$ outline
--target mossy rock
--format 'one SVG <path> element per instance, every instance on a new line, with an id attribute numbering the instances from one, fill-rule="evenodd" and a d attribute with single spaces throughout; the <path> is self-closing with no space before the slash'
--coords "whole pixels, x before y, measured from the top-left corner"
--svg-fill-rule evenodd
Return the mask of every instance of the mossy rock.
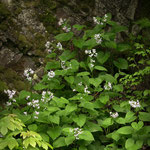
<path id="1" fill-rule="evenodd" d="M 5 4 L 1 3 L 0 4 L 0 22 L 1 22 L 6 19 L 6 18 L 10 16 L 10 13 Z"/>
<path id="2" fill-rule="evenodd" d="M 11 69 L 6 69 L 4 72 L 4 76 L 7 81 L 10 82 L 14 81 L 14 79 L 19 79 L 19 77 L 15 71 Z"/>
<path id="3" fill-rule="evenodd" d="M 0 30 L 5 31 L 7 31 L 9 26 L 8 27 L 7 21 L 6 23 L 5 21 L 1 23 L 0 26 Z"/>
<path id="4" fill-rule="evenodd" d="M 57 5 L 56 1 L 52 0 L 40 0 L 39 3 L 39 5 L 43 5 L 47 7 L 51 10 L 52 10 L 56 9 Z"/>

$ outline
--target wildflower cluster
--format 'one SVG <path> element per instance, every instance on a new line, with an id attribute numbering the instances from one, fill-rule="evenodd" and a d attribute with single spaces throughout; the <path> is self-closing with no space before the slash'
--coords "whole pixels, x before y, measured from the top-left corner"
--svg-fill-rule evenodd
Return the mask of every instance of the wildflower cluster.
<path id="1" fill-rule="evenodd" d="M 66 32 L 70 32 L 71 28 L 71 26 L 70 28 L 68 24 L 67 26 L 66 19 L 64 19 L 60 18 L 58 24 L 58 25 L 63 27 L 61 28 Z"/>
<path id="2" fill-rule="evenodd" d="M 97 57 L 97 54 L 96 49 L 91 49 L 93 50 L 85 50 L 85 54 L 88 54 L 91 59 L 90 60 L 90 66 L 93 67 L 94 67 L 95 60 L 94 59 L 94 58 L 92 60 L 92 56 L 93 57 Z"/>
<path id="3" fill-rule="evenodd" d="M 32 106 L 33 108 L 40 109 L 40 107 L 39 100 L 35 100 L 33 99 L 32 101 L 27 103 L 28 106 Z"/>
<path id="4" fill-rule="evenodd" d="M 83 133 L 82 129 L 76 128 L 72 129 L 70 129 L 70 132 L 73 132 L 74 135 L 77 140 L 80 138 L 78 136 Z"/>
<path id="5" fill-rule="evenodd" d="M 100 32 L 99 34 L 95 34 L 94 36 L 94 40 L 95 39 L 97 44 L 101 44 L 102 42 L 102 38 Z"/>
<path id="6" fill-rule="evenodd" d="M 41 101 L 45 103 L 49 102 L 53 97 L 54 97 L 52 92 L 48 91 L 44 91 L 43 90 L 42 95 Z"/>
<path id="7" fill-rule="evenodd" d="M 86 85 L 84 89 L 84 93 L 90 94 L 90 91 L 88 91 L 88 86 Z"/>
<path id="8" fill-rule="evenodd" d="M 15 90 L 4 90 L 4 94 L 5 92 L 8 96 L 10 100 L 11 100 L 13 101 L 11 102 L 6 102 L 7 107 L 8 106 L 12 105 L 12 102 L 13 102 L 16 102 L 15 98 L 14 100 L 13 98 L 16 92 Z"/>
<path id="9" fill-rule="evenodd" d="M 71 63 L 69 64 L 67 65 L 69 66 L 66 66 L 66 62 L 65 61 L 61 61 L 61 68 L 64 70 L 72 69 Z"/>
<path id="10" fill-rule="evenodd" d="M 45 45 L 47 52 L 51 53 L 53 48 L 51 44 L 53 44 L 51 42 L 47 41 Z M 53 42 L 53 41 L 52 40 L 52 42 Z"/>
<path id="11" fill-rule="evenodd" d="M 59 50 L 63 50 L 63 49 L 62 45 L 59 41 L 56 46 Z"/>
<path id="12" fill-rule="evenodd" d="M 24 76 L 28 79 L 26 80 L 31 81 L 32 79 L 31 75 L 35 74 L 34 73 L 34 71 L 30 68 L 28 68 L 24 70 Z"/>
<path id="13" fill-rule="evenodd" d="M 131 100 L 130 102 L 129 100 L 129 104 L 134 108 L 142 107 L 141 106 L 139 102 L 139 100 L 135 101 Z"/>
<path id="14" fill-rule="evenodd" d="M 112 113 L 114 112 L 110 112 L 110 116 L 114 118 L 117 118 L 119 116 L 118 112 Z"/>
<path id="15" fill-rule="evenodd" d="M 109 82 L 105 84 L 104 87 L 105 90 L 111 90 L 112 88 L 112 86 L 110 82 Z"/>
<path id="16" fill-rule="evenodd" d="M 49 80 L 55 76 L 55 72 L 54 71 L 50 71 L 49 73 L 48 71 L 48 80 Z"/>
<path id="17" fill-rule="evenodd" d="M 106 14 L 105 14 L 101 22 L 100 19 L 97 17 L 93 17 L 93 20 L 95 24 L 102 25 L 105 23 L 103 22 L 107 22 L 108 15 Z"/>

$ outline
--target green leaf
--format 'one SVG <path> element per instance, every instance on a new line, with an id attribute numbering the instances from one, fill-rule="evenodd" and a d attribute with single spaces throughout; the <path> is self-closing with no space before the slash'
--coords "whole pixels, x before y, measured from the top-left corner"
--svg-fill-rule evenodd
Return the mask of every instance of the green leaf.
<path id="1" fill-rule="evenodd" d="M 99 78 L 90 78 L 89 81 L 89 83 L 95 86 L 96 87 L 98 87 L 102 82 L 103 81 Z"/>
<path id="2" fill-rule="evenodd" d="M 123 85 L 121 84 L 117 84 L 119 85 L 114 85 L 113 88 L 116 92 L 123 92 Z"/>
<path id="3" fill-rule="evenodd" d="M 56 39 L 59 41 L 66 41 L 70 40 L 73 36 L 73 32 L 70 32 L 68 33 L 57 34 L 59 35 L 55 36 L 55 40 Z"/>
<path id="4" fill-rule="evenodd" d="M 101 97 L 99 99 L 101 103 L 106 104 L 107 104 L 107 103 L 109 100 L 109 96 L 107 95 L 103 96 L 99 96 Z"/>
<path id="5" fill-rule="evenodd" d="M 97 59 L 99 63 L 103 64 L 107 61 L 110 56 L 110 52 L 105 52 L 105 53 L 101 51 L 99 53 L 98 51 Z"/>
<path id="6" fill-rule="evenodd" d="M 61 127 L 57 126 L 49 128 L 48 129 L 47 134 L 54 140 L 61 135 Z"/>
<path id="7" fill-rule="evenodd" d="M 87 26 L 83 25 L 76 24 L 72 26 L 74 27 L 72 28 L 75 28 L 79 31 L 83 29 L 83 28 Z"/>
<path id="8" fill-rule="evenodd" d="M 74 39 L 73 42 L 74 45 L 79 48 L 82 49 L 83 45 L 84 47 L 84 42 L 86 42 L 82 39 Z"/>
<path id="9" fill-rule="evenodd" d="M 95 47 L 97 44 L 95 40 L 96 39 L 91 38 L 93 39 L 90 39 L 84 42 L 84 46 L 91 48 Z"/>
<path id="10" fill-rule="evenodd" d="M 125 124 L 126 123 L 124 118 L 120 117 L 116 119 L 116 122 L 119 124 Z"/>
<path id="11" fill-rule="evenodd" d="M 60 117 L 56 115 L 50 115 L 48 118 L 48 120 L 52 122 L 52 123 L 59 124 L 60 121 Z"/>
<path id="12" fill-rule="evenodd" d="M 116 42 L 112 41 L 106 41 L 105 44 L 105 46 L 109 48 L 116 49 L 117 47 L 117 46 Z"/>
<path id="13" fill-rule="evenodd" d="M 68 83 L 73 84 L 74 82 L 74 76 L 68 76 L 70 77 L 65 76 L 64 78 Z"/>
<path id="14" fill-rule="evenodd" d="M 76 75 L 78 76 L 87 76 L 91 74 L 88 72 L 81 72 Z"/>
<path id="15" fill-rule="evenodd" d="M 79 149 L 80 150 L 86 150 L 88 149 L 84 146 L 80 146 Z"/>
<path id="16" fill-rule="evenodd" d="M 75 104 L 68 104 L 65 109 L 65 115 L 67 115 L 76 110 L 77 110 L 77 105 Z"/>
<path id="17" fill-rule="evenodd" d="M 114 122 L 113 122 L 112 118 L 106 118 L 106 119 L 102 121 L 102 125 L 105 129 L 106 128 L 110 126 L 113 125 Z"/>
<path id="18" fill-rule="evenodd" d="M 58 138 L 55 142 L 54 140 L 53 146 L 54 148 L 58 148 L 61 147 L 66 146 L 65 138 L 63 137 Z"/>
<path id="19" fill-rule="evenodd" d="M 131 125 L 135 130 L 139 130 L 143 127 L 144 123 L 141 121 L 137 122 L 139 123 L 134 122 L 133 121 Z"/>
<path id="20" fill-rule="evenodd" d="M 117 44 L 117 50 L 120 52 L 127 51 L 125 50 L 130 50 L 131 48 L 131 46 L 127 44 Z"/>
<path id="21" fill-rule="evenodd" d="M 150 20 L 147 18 L 143 18 L 139 20 L 135 23 L 138 24 L 143 28 L 145 28 L 150 27 Z"/>
<path id="22" fill-rule="evenodd" d="M 73 121 L 79 126 L 81 127 L 85 124 L 86 120 L 86 115 L 82 114 L 78 115 L 80 116 L 75 116 L 73 117 Z"/>
<path id="23" fill-rule="evenodd" d="M 113 140 L 118 141 L 120 139 L 120 135 L 116 132 L 113 132 L 112 135 L 112 139 L 115 139 Z"/>
<path id="24" fill-rule="evenodd" d="M 119 69 L 127 69 L 128 67 L 128 63 L 125 59 L 121 58 L 118 58 L 117 61 L 113 61 L 114 65 Z"/>
<path id="25" fill-rule="evenodd" d="M 103 131 L 99 124 L 93 123 L 95 122 L 88 122 L 90 121 L 86 122 L 86 125 L 84 127 L 85 129 L 91 132 Z"/>
<path id="26" fill-rule="evenodd" d="M 65 142 L 67 146 L 71 144 L 72 144 L 75 139 L 75 136 L 69 136 L 65 138 Z"/>
<path id="27" fill-rule="evenodd" d="M 54 58 L 58 55 L 56 53 L 52 53 L 46 56 L 48 58 Z"/>
<path id="28" fill-rule="evenodd" d="M 126 135 L 134 133 L 133 132 L 133 128 L 130 126 L 126 126 L 119 128 L 117 131 L 117 133 Z"/>
<path id="29" fill-rule="evenodd" d="M 47 88 L 48 86 L 41 83 L 37 83 L 34 87 L 35 90 L 42 90 Z"/>
<path id="30" fill-rule="evenodd" d="M 52 62 L 48 62 L 46 65 L 45 69 L 47 70 L 56 69 L 60 68 L 60 62 L 56 61 Z"/>
<path id="31" fill-rule="evenodd" d="M 105 67 L 101 66 L 95 66 L 94 69 L 96 69 L 100 71 L 107 71 L 107 69 Z"/>
<path id="32" fill-rule="evenodd" d="M 128 112 L 127 113 L 125 117 L 125 122 L 128 123 L 132 122 L 138 117 L 134 116 L 136 114 L 130 111 Z"/>
<path id="33" fill-rule="evenodd" d="M 139 119 L 142 121 L 150 121 L 150 113 L 144 112 L 139 112 Z"/>
<path id="34" fill-rule="evenodd" d="M 4 148 L 8 145 L 8 141 L 7 140 L 3 140 L 1 141 L 0 139 L 0 150 L 4 150 Z"/>
<path id="35" fill-rule="evenodd" d="M 125 145 L 126 149 L 127 149 L 133 146 L 134 144 L 134 139 L 130 138 L 129 137 L 126 141 Z"/>
<path id="36" fill-rule="evenodd" d="M 29 130 L 32 131 L 36 131 L 37 129 L 38 128 L 36 124 L 30 124 L 28 127 Z"/>
<path id="37" fill-rule="evenodd" d="M 8 131 L 7 127 L 3 126 L 2 125 L 0 132 L 3 134 L 1 135 L 6 135 Z"/>
<path id="38" fill-rule="evenodd" d="M 94 139 L 94 138 L 91 132 L 87 131 L 83 131 L 82 134 L 79 135 L 79 139 L 82 139 L 86 141 L 93 141 Z"/>
<path id="39" fill-rule="evenodd" d="M 76 56 L 76 52 L 75 51 L 71 52 L 70 50 L 65 50 L 61 55 L 60 57 L 59 55 L 59 59 L 62 61 L 66 61 L 71 59 L 75 57 Z"/>
<path id="40" fill-rule="evenodd" d="M 115 24 L 112 28 L 112 32 L 116 32 L 114 33 L 125 31 L 127 30 L 127 27 L 116 24 L 116 26 Z"/>
<path id="41" fill-rule="evenodd" d="M 31 93 L 27 91 L 23 90 L 19 93 L 19 99 L 25 99 L 26 97 L 31 95 Z"/>
<path id="42" fill-rule="evenodd" d="M 9 138 L 8 142 L 8 146 L 10 150 L 14 149 L 14 148 L 19 146 L 19 145 L 16 139 L 12 138 Z"/>

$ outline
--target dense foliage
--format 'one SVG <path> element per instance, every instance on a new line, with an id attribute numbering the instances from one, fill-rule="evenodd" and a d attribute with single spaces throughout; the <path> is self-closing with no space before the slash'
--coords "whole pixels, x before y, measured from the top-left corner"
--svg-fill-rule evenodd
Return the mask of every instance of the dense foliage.
<path id="1" fill-rule="evenodd" d="M 1 110 L 0 127 L 0 149 L 20 150 L 24 149 L 31 150 L 45 149 L 72 150 L 136 150 L 150 146 L 150 128 L 149 124 L 150 120 L 149 97 L 150 91 L 149 89 L 148 78 L 150 71 L 149 63 L 150 49 L 142 43 L 142 38 L 132 36 L 125 42 L 120 42 L 116 39 L 120 33 L 126 31 L 127 28 L 119 25 L 115 22 L 111 21 L 111 14 L 106 14 L 103 18 L 95 17 L 93 19 L 95 24 L 92 30 L 83 25 L 74 25 L 72 28 L 65 19 L 60 19 L 59 24 L 66 33 L 62 33 L 56 36 L 54 41 L 45 43 L 46 49 L 49 53 L 47 56 L 48 61 L 45 67 L 45 74 L 40 82 L 35 84 L 38 77 L 32 69 L 28 68 L 25 70 L 24 75 L 33 87 L 30 91 L 23 90 L 17 95 L 15 91 L 6 89 L 4 92 L 9 95 L 9 101 L 6 105 L 4 110 Z"/>

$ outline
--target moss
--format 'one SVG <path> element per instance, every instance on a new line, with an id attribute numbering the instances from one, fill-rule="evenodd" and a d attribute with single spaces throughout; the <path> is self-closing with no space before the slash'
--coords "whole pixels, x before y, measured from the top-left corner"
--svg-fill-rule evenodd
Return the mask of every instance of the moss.
<path id="1" fill-rule="evenodd" d="M 8 89 L 7 85 L 4 81 L 0 81 L 0 92 L 2 92 L 6 89 Z"/>
<path id="2" fill-rule="evenodd" d="M 10 82 L 11 82 L 19 76 L 17 74 L 14 70 L 10 69 L 6 69 L 4 72 L 4 76 L 7 81 Z"/>
<path id="3" fill-rule="evenodd" d="M 14 84 L 15 89 L 18 91 L 25 90 L 29 90 L 30 88 L 30 87 L 29 83 L 24 82 L 19 80 L 20 81 L 16 80 L 15 80 L 13 84 Z"/>
<path id="4" fill-rule="evenodd" d="M 39 3 L 39 5 L 43 5 L 47 7 L 51 10 L 52 10 L 56 9 L 57 5 L 56 1 L 52 0 L 40 0 Z"/>
<path id="5" fill-rule="evenodd" d="M 0 21 L 1 21 L 5 20 L 9 15 L 10 17 L 10 13 L 6 6 L 7 5 L 5 5 L 2 3 L 0 3 Z"/>
<path id="6" fill-rule="evenodd" d="M 5 31 L 9 30 L 8 29 L 8 25 L 5 21 L 1 23 L 0 26 L 0 30 Z"/>

